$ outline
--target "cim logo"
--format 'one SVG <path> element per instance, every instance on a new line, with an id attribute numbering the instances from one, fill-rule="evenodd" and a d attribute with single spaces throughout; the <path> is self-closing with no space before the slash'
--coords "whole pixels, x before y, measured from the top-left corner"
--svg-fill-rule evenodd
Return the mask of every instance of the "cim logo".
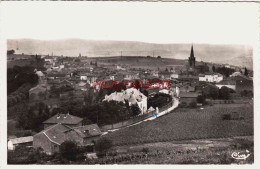
<path id="1" fill-rule="evenodd" d="M 234 152 L 231 154 L 232 158 L 236 159 L 243 160 L 247 159 L 250 155 L 250 153 L 247 149 L 245 152 Z"/>

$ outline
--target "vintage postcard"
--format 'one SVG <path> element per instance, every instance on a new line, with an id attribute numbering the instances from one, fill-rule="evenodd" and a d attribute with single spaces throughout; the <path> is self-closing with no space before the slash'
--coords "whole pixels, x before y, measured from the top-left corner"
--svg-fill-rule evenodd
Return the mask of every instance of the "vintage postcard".
<path id="1" fill-rule="evenodd" d="M 83 165 L 132 164 L 213 164 L 217 165 L 230 164 L 238 164 L 249 167 L 257 165 L 259 153 L 259 140 L 254 133 L 259 132 L 258 84 L 259 62 L 259 18 L 259 4 L 255 2 L 105 2 L 27 2 L 0 2 L 1 88 L 1 164 L 4 167 L 17 167 L 17 165 L 55 165 L 60 164 Z"/>

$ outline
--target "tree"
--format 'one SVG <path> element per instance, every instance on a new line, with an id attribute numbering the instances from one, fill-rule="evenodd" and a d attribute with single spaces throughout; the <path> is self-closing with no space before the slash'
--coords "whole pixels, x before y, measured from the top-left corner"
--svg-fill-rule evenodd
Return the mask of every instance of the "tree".
<path id="1" fill-rule="evenodd" d="M 223 99 L 226 100 L 230 99 L 230 91 L 228 87 L 224 86 L 220 88 L 222 89 L 219 90 L 219 99 Z"/>
<path id="2" fill-rule="evenodd" d="M 159 59 L 162 57 L 160 56 L 156 57 Z"/>
<path id="3" fill-rule="evenodd" d="M 217 88 L 210 87 L 209 91 L 209 95 L 212 99 L 216 100 L 214 99 L 218 99 L 219 95 L 219 89 Z"/>
<path id="4" fill-rule="evenodd" d="M 168 68 L 166 68 L 165 71 L 168 72 Z"/>
<path id="5" fill-rule="evenodd" d="M 131 108 L 132 115 L 135 116 L 139 115 L 141 112 L 141 111 L 137 104 L 133 104 L 132 106 L 131 104 L 130 110 Z"/>
<path id="6" fill-rule="evenodd" d="M 213 64 L 212 69 L 212 71 L 215 72 L 216 70 L 215 66 Z"/>
<path id="7" fill-rule="evenodd" d="M 15 50 L 8 50 L 7 53 L 7 55 L 11 55 L 15 53 Z"/>
<path id="8" fill-rule="evenodd" d="M 112 141 L 106 138 L 100 138 L 100 139 L 96 141 L 94 147 L 95 145 L 95 151 L 97 152 L 97 156 L 100 157 L 101 157 L 105 156 L 107 152 L 112 146 Z"/>
<path id="9" fill-rule="evenodd" d="M 196 102 L 191 102 L 189 105 L 190 108 L 196 108 L 197 106 Z"/>
<path id="10" fill-rule="evenodd" d="M 147 98 L 149 94 L 147 90 L 141 90 L 142 94 L 143 93 Z"/>
<path id="11" fill-rule="evenodd" d="M 76 160 L 76 159 L 78 152 L 78 147 L 76 143 L 72 141 L 67 141 L 63 142 L 60 146 L 60 152 L 61 156 L 68 160 L 72 161 Z"/>
<path id="12" fill-rule="evenodd" d="M 205 98 L 206 100 L 205 95 L 199 95 L 197 99 L 197 102 L 203 104 L 205 104 Z"/>
<path id="13" fill-rule="evenodd" d="M 245 68 L 244 75 L 247 76 L 248 76 L 248 71 L 246 67 Z"/>

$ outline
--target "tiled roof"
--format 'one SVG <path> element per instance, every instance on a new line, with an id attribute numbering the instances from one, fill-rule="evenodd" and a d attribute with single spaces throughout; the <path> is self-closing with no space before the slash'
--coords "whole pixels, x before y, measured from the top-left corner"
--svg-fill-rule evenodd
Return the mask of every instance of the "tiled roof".
<path id="1" fill-rule="evenodd" d="M 40 134 L 44 134 L 50 141 L 56 144 L 61 145 L 65 140 L 66 142 L 66 139 L 65 132 L 71 130 L 71 128 L 65 125 L 59 124 L 55 124 L 57 125 L 53 125 L 44 130 L 39 133 L 35 134 L 37 135 Z"/>
<path id="2" fill-rule="evenodd" d="M 83 120 L 84 119 L 68 114 L 57 114 L 55 115 L 49 119 L 43 122 L 45 124 L 55 124 L 59 123 L 64 124 L 77 124 Z"/>
<path id="3" fill-rule="evenodd" d="M 11 143 L 13 144 L 17 144 L 31 142 L 33 141 L 33 136 L 29 136 L 27 137 L 23 137 L 11 139 L 9 141 L 13 142 Z"/>
<path id="4" fill-rule="evenodd" d="M 90 124 L 92 125 L 87 125 L 78 127 L 74 127 L 73 130 L 75 130 L 81 137 L 86 138 L 84 137 L 89 137 L 98 136 L 102 134 L 101 130 L 100 129 L 97 124 Z"/>

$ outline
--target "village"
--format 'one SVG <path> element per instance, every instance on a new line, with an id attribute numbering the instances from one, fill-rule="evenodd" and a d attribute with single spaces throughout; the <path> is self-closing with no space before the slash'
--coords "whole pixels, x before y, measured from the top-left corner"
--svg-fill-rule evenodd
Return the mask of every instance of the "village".
<path id="1" fill-rule="evenodd" d="M 245 67 L 240 67 L 227 64 L 216 64 L 196 60 L 196 46 L 192 45 L 190 51 L 185 60 L 177 60 L 166 58 L 162 56 L 135 56 L 91 57 L 83 56 L 79 53 L 79 57 L 57 56 L 51 54 L 45 55 L 35 54 L 37 55 L 15 54 L 14 50 L 9 52 L 7 56 L 8 72 L 8 79 L 13 85 L 8 87 L 8 163 L 38 163 L 35 153 L 46 154 L 46 163 L 56 158 L 57 163 L 63 161 L 54 156 L 58 153 L 68 161 L 75 161 L 81 162 L 101 159 L 108 158 L 114 158 L 113 151 L 117 154 L 126 154 L 131 150 L 122 147 L 132 145 L 139 145 L 170 141 L 220 138 L 242 136 L 252 136 L 253 132 L 252 126 L 253 102 L 253 71 Z M 159 133 L 157 137 L 151 134 L 151 127 Z M 142 148 L 141 152 L 149 156 L 148 148 Z M 216 131 L 212 131 L 213 125 L 218 125 Z M 203 134 L 198 130 L 206 130 Z M 183 120 L 183 124 L 176 122 Z M 216 122 L 209 125 L 215 119 Z M 166 120 L 172 119 L 171 123 Z M 164 122 L 165 128 L 161 127 Z M 225 127 L 221 127 L 222 122 Z M 31 156 L 35 156 L 32 161 Z"/>

